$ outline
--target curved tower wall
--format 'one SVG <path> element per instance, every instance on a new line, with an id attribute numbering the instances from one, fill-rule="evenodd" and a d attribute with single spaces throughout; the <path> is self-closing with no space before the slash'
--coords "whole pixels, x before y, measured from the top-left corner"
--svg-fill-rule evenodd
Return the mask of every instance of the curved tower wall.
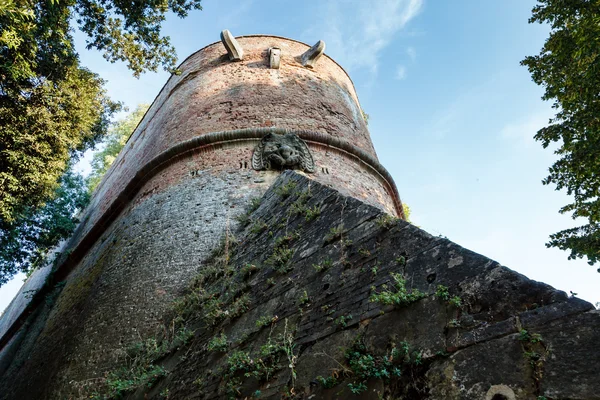
<path id="1" fill-rule="evenodd" d="M 314 138 L 307 140 L 318 168 L 310 177 L 398 216 L 402 214 L 399 198 L 393 182 L 378 162 L 352 82 L 344 70 L 328 56 L 322 56 L 312 70 L 303 66 L 298 57 L 310 47 L 293 40 L 269 36 L 249 36 L 237 38 L 244 51 L 244 60 L 237 62 L 229 61 L 226 50 L 220 42 L 209 45 L 190 56 L 180 65 L 181 74 L 172 76 L 163 88 L 98 189 L 93 200 L 95 212 L 90 217 L 92 222 L 105 212 L 141 169 L 166 152 L 188 141 L 219 132 L 270 128 L 312 133 Z M 250 168 L 251 153 L 258 140 L 259 134 L 248 141 L 234 136 L 217 142 L 221 145 L 239 150 L 227 152 L 216 151 L 214 143 L 189 146 L 185 151 L 204 153 L 201 163 L 207 167 L 218 166 L 236 169 Z M 268 51 L 273 46 L 281 49 L 280 69 L 270 69 Z M 184 175 L 170 176 L 169 181 L 157 186 L 135 188 L 142 192 L 159 191 L 178 180 L 186 179 Z M 174 161 L 163 156 L 163 165 L 140 179 L 147 180 L 161 168 Z M 189 165 L 188 172 L 193 172 L 197 165 Z"/>
<path id="2" fill-rule="evenodd" d="M 402 207 L 391 177 L 378 163 L 352 82 L 342 68 L 327 56 L 321 57 L 313 69 L 303 67 L 299 56 L 310 47 L 292 40 L 270 36 L 249 36 L 237 38 L 245 53 L 243 61 L 231 62 L 221 42 L 208 46 L 189 57 L 180 66 L 181 74 L 172 76 L 162 90 L 97 189 L 77 231 L 67 246 L 70 250 L 53 278 L 66 283 L 52 306 L 42 301 L 5 335 L 0 356 L 0 373 L 15 380 L 15 393 L 26 393 L 37 398 L 49 398 L 73 395 L 87 382 L 104 376 L 128 345 L 153 332 L 161 322 L 160 318 L 203 265 L 220 240 L 233 227 L 252 199 L 261 196 L 281 172 L 275 170 L 257 171 L 251 168 L 252 151 L 266 133 L 294 132 L 308 144 L 317 169 L 306 176 L 380 208 L 393 215 L 402 216 Z M 270 47 L 281 48 L 280 69 L 270 69 L 268 53 Z M 45 371 L 30 388 L 26 375 L 32 371 Z"/>

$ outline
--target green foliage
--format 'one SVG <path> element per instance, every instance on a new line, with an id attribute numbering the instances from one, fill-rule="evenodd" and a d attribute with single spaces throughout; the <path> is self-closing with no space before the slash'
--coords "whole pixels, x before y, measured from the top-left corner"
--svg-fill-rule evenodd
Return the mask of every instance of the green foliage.
<path id="1" fill-rule="evenodd" d="M 546 246 L 570 251 L 569 259 L 587 257 L 589 265 L 596 263 L 600 258 L 600 105 L 598 99 L 600 95 L 600 2 L 594 1 L 538 0 L 538 4 L 533 8 L 530 23 L 548 23 L 551 27 L 550 34 L 538 55 L 527 57 L 520 63 L 528 68 L 534 82 L 544 87 L 543 100 L 552 100 L 556 113 L 547 126 L 539 130 L 535 136 L 545 149 L 554 142 L 559 147 L 555 152 L 560 158 L 549 168 L 549 174 L 542 182 L 547 185 L 554 184 L 557 190 L 566 189 L 568 195 L 573 195 L 573 202 L 561 208 L 559 213 L 571 213 L 572 217 L 588 219 L 585 225 L 552 234 Z"/>
<path id="2" fill-rule="evenodd" d="M 218 336 L 214 336 L 208 343 L 207 348 L 209 351 L 222 352 L 226 352 L 228 348 L 229 345 L 225 333 L 220 333 L 222 334 Z"/>
<path id="3" fill-rule="evenodd" d="M 382 214 L 376 219 L 376 223 L 381 227 L 385 229 L 390 229 L 398 220 L 398 219 L 388 214 Z"/>
<path id="4" fill-rule="evenodd" d="M 273 266 L 274 270 L 282 274 L 287 273 L 293 269 L 293 267 L 290 263 L 294 253 L 293 249 L 289 248 L 289 244 L 294 240 L 299 238 L 299 232 L 296 232 L 278 237 L 275 241 L 273 251 L 269 258 L 265 262 L 269 265 Z"/>
<path id="5" fill-rule="evenodd" d="M 333 262 L 329 259 L 326 259 L 319 264 L 313 264 L 313 268 L 314 268 L 316 272 L 322 272 L 327 270 L 333 266 Z"/>
<path id="6" fill-rule="evenodd" d="M 296 189 L 297 183 L 293 181 L 289 181 L 284 185 L 281 186 L 276 189 L 276 193 L 284 199 L 288 198 L 294 191 Z"/>
<path id="7" fill-rule="evenodd" d="M 166 370 L 161 366 L 157 365 L 157 360 L 188 343 L 193 336 L 193 332 L 184 328 L 182 328 L 170 337 L 165 338 L 161 341 L 151 338 L 143 342 L 137 343 L 127 349 L 127 356 L 125 359 L 125 364 L 121 367 L 108 373 L 105 382 L 105 392 L 102 398 L 109 399 L 118 399 L 142 386 L 151 387 L 156 380 L 166 375 Z"/>
<path id="8" fill-rule="evenodd" d="M 436 294 L 435 292 L 436 297 L 442 300 L 447 301 L 450 299 L 450 294 L 447 287 L 443 285 L 438 285 L 436 289 Z"/>
<path id="9" fill-rule="evenodd" d="M 26 208 L 16 219 L 9 223 L 0 224 L 0 285 L 4 284 L 16 273 L 22 271 L 31 271 L 44 263 L 49 251 L 55 247 L 61 240 L 69 237 L 76 227 L 79 221 L 76 216 L 77 212 L 85 208 L 89 201 L 89 195 L 86 187 L 83 178 L 70 169 L 59 179 L 59 185 L 54 194 L 41 208 L 37 209 L 30 207 Z"/>
<path id="10" fill-rule="evenodd" d="M 329 376 L 325 378 L 321 376 L 316 376 L 316 381 L 321 384 L 324 388 L 328 389 L 333 387 L 337 385 L 339 383 L 336 377 L 334 376 Z"/>
<path id="11" fill-rule="evenodd" d="M 540 334 L 535 333 L 531 334 L 526 330 L 525 329 L 521 329 L 519 333 L 519 340 L 525 342 L 529 342 L 533 344 L 541 342 L 543 340 Z"/>
<path id="12" fill-rule="evenodd" d="M 411 209 L 408 204 L 404 203 L 402 203 L 403 210 L 405 219 L 407 222 L 411 222 L 410 217 L 412 212 Z"/>
<path id="13" fill-rule="evenodd" d="M 91 193 L 100 182 L 107 171 L 114 161 L 121 150 L 124 146 L 135 129 L 150 106 L 146 104 L 139 104 L 135 110 L 122 119 L 113 124 L 109 129 L 106 137 L 103 141 L 104 147 L 94 154 L 91 164 L 92 170 L 88 178 L 88 186 Z"/>
<path id="14" fill-rule="evenodd" d="M 336 318 L 334 322 L 341 328 L 346 328 L 349 320 L 352 320 L 352 315 L 349 315 L 345 316 L 343 315 Z"/>
<path id="15" fill-rule="evenodd" d="M 262 328 L 270 325 L 276 321 L 277 321 L 277 318 L 272 316 L 261 316 L 255 323 L 256 327 L 258 328 Z"/>
<path id="16" fill-rule="evenodd" d="M 64 73 L 53 81 L 45 77 L 30 77 L 29 83 L 11 82 L 5 65 L 0 61 L 0 225 L 4 226 L 22 218 L 24 214 L 33 213 L 51 198 L 58 188 L 60 178 L 66 171 L 72 157 L 94 144 L 106 130 L 110 116 L 120 107 L 106 97 L 103 87 L 104 81 L 88 70 L 75 66 L 66 67 Z M 7 49 L 0 46 L 0 54 Z M 2 55 L 0 60 L 10 60 Z M 3 24 L 0 16 L 0 32 Z"/>
<path id="17" fill-rule="evenodd" d="M 283 332 L 273 337 L 272 332 L 257 354 L 251 354 L 249 351 L 237 350 L 231 353 L 227 359 L 227 366 L 224 377 L 229 395 L 236 397 L 240 395 L 240 388 L 243 382 L 243 379 L 252 377 L 262 382 L 267 382 L 272 378 L 275 372 L 281 369 L 281 365 L 282 357 L 285 356 L 289 368 L 291 369 L 292 379 L 294 382 L 296 376 L 295 367 L 297 356 L 294 352 L 295 348 L 293 341 L 293 334 L 287 330 L 287 321 Z"/>
<path id="18" fill-rule="evenodd" d="M 411 357 L 409 344 L 406 342 L 401 342 L 399 347 L 392 343 L 390 351 L 383 356 L 378 356 L 368 353 L 362 337 L 359 337 L 349 349 L 345 353 L 345 358 L 351 372 L 356 380 L 348 385 L 353 394 L 359 394 L 367 389 L 366 383 L 370 379 L 380 379 L 386 381 L 394 377 L 400 377 L 404 368 L 412 364 L 416 365 L 421 363 L 421 352 L 413 352 Z"/>
<path id="19" fill-rule="evenodd" d="M 0 218 L 2 224 L 11 223 L 29 209 L 38 208 L 50 198 L 58 186 L 57 181 L 64 174 L 71 156 L 92 146 L 107 130 L 109 118 L 120 106 L 107 97 L 104 88 L 104 81 L 95 74 L 80 66 L 73 39 L 71 23 L 78 26 L 87 36 L 87 47 L 100 50 L 108 61 L 125 61 L 135 76 L 147 70 L 156 71 L 159 66 L 175 72 L 176 55 L 168 37 L 161 35 L 161 26 L 168 12 L 184 18 L 191 9 L 200 9 L 200 0 L 175 0 L 166 2 L 91 0 L 40 1 L 2 0 L 0 10 Z"/>
<path id="20" fill-rule="evenodd" d="M 370 299 L 371 302 L 379 302 L 386 305 L 405 306 L 417 301 L 424 297 L 426 295 L 416 289 L 409 291 L 406 287 L 406 281 L 400 273 L 391 273 L 392 280 L 394 281 L 393 286 L 393 290 L 387 290 L 388 286 L 386 285 L 382 285 L 384 290 L 379 293 L 372 293 Z"/>
<path id="21" fill-rule="evenodd" d="M 360 382 L 358 383 L 349 383 L 348 386 L 353 394 L 359 394 L 367 390 L 367 386 L 366 386 L 365 382 Z"/>
<path id="22" fill-rule="evenodd" d="M 341 239 L 341 238 L 343 231 L 343 227 L 341 226 L 335 226 L 337 227 L 332 227 L 324 239 L 325 243 L 330 243 L 337 240 Z"/>
<path id="23" fill-rule="evenodd" d="M 252 273 L 253 273 L 259 270 L 259 269 L 256 265 L 252 264 L 246 264 L 245 266 L 240 269 L 240 272 L 243 277 L 246 278 L 250 277 Z"/>
<path id="24" fill-rule="evenodd" d="M 304 290 L 302 296 L 299 298 L 298 305 L 301 306 L 308 304 L 310 302 L 310 298 L 306 290 Z"/>

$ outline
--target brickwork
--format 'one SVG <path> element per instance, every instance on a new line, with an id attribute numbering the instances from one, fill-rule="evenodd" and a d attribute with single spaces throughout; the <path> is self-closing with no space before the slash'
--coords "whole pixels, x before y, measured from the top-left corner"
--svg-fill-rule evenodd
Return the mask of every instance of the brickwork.
<path id="1" fill-rule="evenodd" d="M 267 36 L 251 36 L 238 38 L 246 53 L 242 62 L 230 62 L 220 42 L 207 46 L 184 61 L 180 67 L 181 75 L 173 75 L 157 97 L 142 121 L 94 194 L 88 222 L 95 223 L 112 204 L 140 168 L 162 152 L 184 141 L 207 133 L 239 129 L 272 127 L 319 132 L 346 141 L 376 157 L 352 82 L 344 70 L 329 57 L 322 57 L 314 69 L 304 68 L 297 58 L 310 46 L 289 39 Z M 282 48 L 281 67 L 276 69 L 269 69 L 267 51 L 270 46 Z M 386 189 L 372 197 L 388 203 L 393 191 Z M 340 185 L 339 189 L 352 192 L 353 188 Z M 359 187 L 356 194 L 364 198 L 364 190 Z M 222 163 L 233 160 L 215 160 L 216 156 L 212 160 Z M 399 210 L 387 209 L 395 214 Z"/>
<path id="2" fill-rule="evenodd" d="M 151 334 L 162 321 L 174 298 L 178 297 L 226 232 L 237 230 L 237 219 L 254 197 L 261 197 L 282 171 L 254 171 L 251 166 L 252 151 L 267 129 L 289 129 L 305 135 L 316 165 L 316 172 L 302 175 L 394 215 L 402 215 L 401 204 L 393 181 L 377 160 L 352 82 L 340 66 L 327 57 L 322 57 L 313 70 L 303 67 L 298 58 L 309 46 L 289 39 L 267 36 L 238 37 L 246 55 L 242 62 L 230 62 L 221 43 L 212 44 L 189 57 L 180 67 L 182 73 L 171 77 L 95 192 L 78 228 L 66 248 L 58 269 L 26 309 L 1 339 L 5 345 L 0 352 L 0 374 L 7 383 L 2 388 L 0 398 L 77 398 L 87 383 L 103 379 L 122 357 L 127 346 Z M 281 66 L 276 70 L 268 68 L 267 49 L 273 46 L 281 48 Z"/>

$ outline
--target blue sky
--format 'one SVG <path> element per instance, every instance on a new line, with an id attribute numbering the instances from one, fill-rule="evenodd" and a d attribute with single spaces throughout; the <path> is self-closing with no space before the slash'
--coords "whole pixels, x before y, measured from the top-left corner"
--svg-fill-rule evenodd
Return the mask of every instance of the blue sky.
<path id="1" fill-rule="evenodd" d="M 220 31 L 227 28 L 235 35 L 264 33 L 288 37 L 313 44 L 322 38 L 327 44 L 326 52 L 346 69 L 354 81 L 362 107 L 370 115 L 369 129 L 381 162 L 394 177 L 402 199 L 411 206 L 413 222 L 433 234 L 445 236 L 463 246 L 483 254 L 535 280 L 543 281 L 594 303 L 600 301 L 600 274 L 583 260 L 567 260 L 568 253 L 544 247 L 549 234 L 578 224 L 568 216 L 558 214 L 557 210 L 569 201 L 568 196 L 540 183 L 556 156 L 533 140 L 534 133 L 553 115 L 550 103 L 541 101 L 542 89 L 533 83 L 527 70 L 519 65 L 520 60 L 539 51 L 548 33 L 548 27 L 527 23 L 535 0 L 482 1 L 478 0 L 373 0 L 369 1 L 313 0 L 298 1 L 208 0 L 203 3 L 204 10 L 194 12 L 185 20 L 170 18 L 165 25 L 165 33 L 170 36 L 181 60 L 205 45 L 219 40 Z M 168 78 L 167 72 L 147 74 L 136 80 L 121 63 L 109 64 L 98 53 L 84 50 L 84 36 L 76 34 L 82 63 L 108 80 L 107 88 L 111 97 L 133 108 L 140 103 L 151 103 Z M 0 309 L 5 308 L 19 280 L 0 290 Z"/>

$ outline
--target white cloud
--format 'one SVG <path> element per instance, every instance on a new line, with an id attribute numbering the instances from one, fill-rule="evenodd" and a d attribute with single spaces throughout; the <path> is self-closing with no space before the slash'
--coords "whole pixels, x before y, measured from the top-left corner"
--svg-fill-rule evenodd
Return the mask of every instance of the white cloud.
<path id="1" fill-rule="evenodd" d="M 381 53 L 390 43 L 394 39 L 394 35 L 401 30 L 421 11 L 424 0 L 382 0 L 374 1 L 354 0 L 343 2 L 329 0 L 323 5 L 322 19 L 316 21 L 314 26 L 309 28 L 310 33 L 320 33 L 323 37 L 327 44 L 327 52 L 347 69 L 368 68 L 373 74 L 377 72 Z"/>
<path id="2" fill-rule="evenodd" d="M 398 65 L 396 71 L 396 76 L 395 76 L 397 80 L 403 80 L 405 79 L 407 74 L 406 71 L 406 67 L 402 65 Z"/>

